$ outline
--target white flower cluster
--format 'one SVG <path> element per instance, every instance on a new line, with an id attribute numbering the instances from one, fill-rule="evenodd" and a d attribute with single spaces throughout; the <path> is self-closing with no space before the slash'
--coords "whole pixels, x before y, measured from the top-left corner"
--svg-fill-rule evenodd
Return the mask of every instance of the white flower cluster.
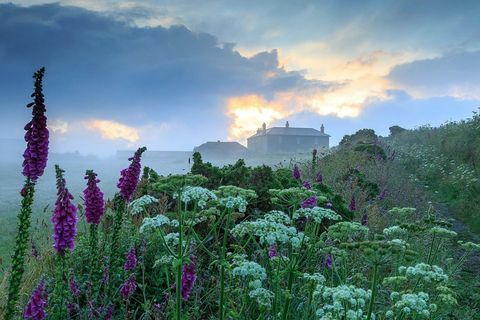
<path id="1" fill-rule="evenodd" d="M 365 237 L 368 233 L 369 229 L 365 226 L 361 225 L 360 223 L 354 222 L 343 221 L 335 224 L 329 227 L 327 231 L 328 236 L 333 239 L 337 239 L 342 241 L 346 241 L 352 239 L 356 237 Z"/>
<path id="2" fill-rule="evenodd" d="M 407 234 L 407 230 L 399 226 L 395 225 L 384 229 L 383 232 L 384 235 L 388 237 L 396 237 L 398 238 L 403 236 Z"/>
<path id="3" fill-rule="evenodd" d="M 150 229 L 154 229 L 159 228 L 163 226 L 177 227 L 179 226 L 179 222 L 178 221 L 174 219 L 172 220 L 167 217 L 164 215 L 160 214 L 156 216 L 151 218 L 149 217 L 143 219 L 143 222 L 140 228 L 140 233 L 143 233 L 145 230 Z"/>
<path id="4" fill-rule="evenodd" d="M 186 186 L 182 191 L 180 197 L 181 201 L 186 204 L 193 202 L 196 202 L 199 208 L 203 209 L 206 205 L 209 200 L 216 200 L 217 196 L 211 191 L 205 188 L 196 186 Z M 176 198 L 178 197 L 178 194 L 174 194 L 173 197 Z"/>
<path id="5" fill-rule="evenodd" d="M 408 278 L 419 278 L 428 283 L 435 282 L 448 282 L 448 276 L 444 273 L 443 269 L 435 265 L 431 265 L 423 263 L 419 263 L 414 266 L 407 267 L 401 266 L 398 271 L 403 274 Z"/>
<path id="6" fill-rule="evenodd" d="M 261 283 L 267 278 L 266 270 L 256 262 L 246 260 L 244 261 L 240 261 L 238 266 L 232 270 L 232 276 L 250 280 L 249 287 L 254 288 L 261 287 Z"/>
<path id="7" fill-rule="evenodd" d="M 437 310 L 437 306 L 434 304 L 428 304 L 429 296 L 428 294 L 423 292 L 413 293 L 406 293 L 401 295 L 397 292 L 392 292 L 391 297 L 392 302 L 399 299 L 393 306 L 394 310 L 402 314 L 402 318 L 429 318 L 431 314 Z M 386 318 L 393 318 L 394 314 L 394 311 L 390 310 L 386 312 Z"/>
<path id="8" fill-rule="evenodd" d="M 169 233 L 165 235 L 164 239 L 168 246 L 174 246 L 178 245 L 179 241 L 179 233 Z"/>
<path id="9" fill-rule="evenodd" d="M 303 240 L 307 240 L 303 232 L 298 232 L 296 228 L 291 226 L 287 226 L 282 223 L 271 221 L 274 216 L 270 216 L 267 218 L 260 219 L 253 221 L 247 221 L 236 225 L 230 232 L 237 238 L 241 238 L 248 234 L 258 236 L 260 244 L 264 245 L 285 244 L 290 243 L 296 248 L 300 246 Z"/>
<path id="10" fill-rule="evenodd" d="M 345 285 L 341 285 L 336 287 L 326 287 L 321 295 L 323 299 L 323 308 L 317 309 L 316 313 L 320 320 L 326 320 L 341 319 L 352 320 L 358 320 L 367 318 L 366 312 L 364 312 L 367 302 L 371 297 L 371 291 L 358 288 L 352 285 L 349 286 Z M 316 292 L 314 294 L 318 295 L 320 293 Z M 376 317 L 372 316 L 372 320 Z"/>
<path id="11" fill-rule="evenodd" d="M 471 242 L 458 241 L 457 243 L 464 249 L 470 251 L 480 251 L 480 244 L 475 243 Z"/>
<path id="12" fill-rule="evenodd" d="M 454 231 L 444 228 L 437 226 L 430 228 L 430 233 L 435 235 L 435 236 L 447 238 L 454 237 L 458 236 L 456 235 L 458 234 Z"/>
<path id="13" fill-rule="evenodd" d="M 264 219 L 268 221 L 279 223 L 281 223 L 285 225 L 289 225 L 291 224 L 291 220 L 289 216 L 283 212 L 278 210 L 274 210 L 270 211 L 264 215 Z"/>
<path id="14" fill-rule="evenodd" d="M 316 284 L 317 285 L 322 285 L 325 283 L 326 279 L 322 274 L 318 273 L 308 274 L 310 273 L 304 273 L 303 276 L 304 279 L 310 282 L 312 282 Z"/>
<path id="15" fill-rule="evenodd" d="M 239 213 L 244 213 L 248 204 L 246 200 L 239 196 L 233 197 L 235 196 L 227 196 L 229 197 L 219 199 L 219 203 L 220 205 L 229 209 L 238 209 Z"/>
<path id="16" fill-rule="evenodd" d="M 261 287 L 253 289 L 249 293 L 249 297 L 255 300 L 260 307 L 266 308 L 270 308 L 272 304 L 272 301 L 274 296 L 273 292 L 262 287 Z"/>
<path id="17" fill-rule="evenodd" d="M 298 219 L 301 217 L 305 217 L 311 219 L 313 219 L 316 223 L 321 224 L 323 219 L 334 220 L 340 220 L 341 218 L 338 214 L 333 211 L 334 210 L 319 207 L 315 206 L 317 207 L 309 208 L 302 208 L 298 210 L 295 211 L 293 215 L 293 219 Z"/>
<path id="18" fill-rule="evenodd" d="M 237 257 L 240 258 L 233 263 L 238 265 L 232 270 L 233 277 L 248 281 L 249 296 L 257 302 L 261 307 L 266 308 L 270 308 L 274 294 L 270 291 L 262 287 L 262 283 L 267 277 L 266 270 L 262 266 L 255 262 L 251 261 L 245 260 L 244 261 L 242 257 Z"/>
<path id="19" fill-rule="evenodd" d="M 135 200 L 134 200 L 128 205 L 130 209 L 131 214 L 136 215 L 142 213 L 148 205 L 155 203 L 158 203 L 158 200 L 154 197 L 149 195 L 145 195 Z"/>

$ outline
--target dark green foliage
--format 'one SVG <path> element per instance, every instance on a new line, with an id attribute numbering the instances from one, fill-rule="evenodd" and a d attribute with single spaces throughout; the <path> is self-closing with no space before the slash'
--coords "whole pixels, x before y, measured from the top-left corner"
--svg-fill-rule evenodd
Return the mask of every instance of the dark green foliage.
<path id="1" fill-rule="evenodd" d="M 323 183 L 319 184 L 314 184 L 312 188 L 319 193 L 326 197 L 332 205 L 332 209 L 340 215 L 347 220 L 352 220 L 354 216 L 353 212 L 349 210 L 346 202 L 341 196 L 337 194 L 329 187 L 326 184 Z"/>
<path id="2" fill-rule="evenodd" d="M 392 137 L 406 131 L 406 129 L 401 127 L 397 125 L 389 127 L 390 135 Z"/>
<path id="3" fill-rule="evenodd" d="M 359 144 L 354 147 L 354 151 L 363 152 L 371 156 L 372 159 L 377 159 L 375 158 L 379 157 L 384 160 L 386 160 L 387 156 L 384 150 L 381 146 L 374 144 L 359 143 Z"/>
<path id="4" fill-rule="evenodd" d="M 275 171 L 275 176 L 278 184 L 278 188 L 284 188 L 284 189 L 293 187 L 297 187 L 299 186 L 299 182 L 293 179 L 292 174 L 292 170 L 288 168 L 280 168 L 276 170 Z"/>
<path id="5" fill-rule="evenodd" d="M 375 182 L 368 181 L 364 173 L 361 172 L 357 169 L 352 168 L 341 178 L 345 181 L 350 180 L 356 183 L 361 189 L 361 190 L 365 191 L 369 198 L 369 199 L 373 199 L 377 197 L 380 191 L 378 186 Z"/>
<path id="6" fill-rule="evenodd" d="M 372 144 L 376 142 L 378 138 L 378 137 L 373 129 L 361 129 L 354 134 L 352 135 L 345 135 L 342 139 L 339 144 L 341 146 L 350 146 L 354 145 L 358 143 L 363 143 Z"/>
<path id="7" fill-rule="evenodd" d="M 161 194 L 166 194 L 170 196 L 170 197 L 181 188 L 185 186 L 205 186 L 208 184 L 208 180 L 205 176 L 197 174 L 189 174 L 185 175 L 179 175 L 159 176 L 156 180 L 152 180 L 147 187 L 148 193 L 158 198 Z"/>
<path id="8" fill-rule="evenodd" d="M 272 205 L 270 197 L 268 190 L 271 189 L 276 188 L 278 183 L 275 178 L 275 175 L 271 167 L 263 165 L 263 166 L 256 167 L 251 170 L 250 179 L 250 184 L 255 191 L 258 197 L 255 204 L 257 208 L 263 211 L 267 211 L 272 209 Z"/>
<path id="9" fill-rule="evenodd" d="M 220 185 L 222 181 L 222 174 L 221 169 L 215 166 L 208 162 L 204 163 L 199 152 L 195 152 L 193 155 L 193 164 L 191 169 L 191 173 L 197 175 L 202 175 L 208 179 L 208 181 L 205 186 L 210 189 L 214 189 Z"/>

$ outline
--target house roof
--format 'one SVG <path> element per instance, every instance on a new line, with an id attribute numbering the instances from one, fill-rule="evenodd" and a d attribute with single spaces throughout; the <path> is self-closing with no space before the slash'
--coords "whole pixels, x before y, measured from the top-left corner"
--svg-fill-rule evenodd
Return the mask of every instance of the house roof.
<path id="1" fill-rule="evenodd" d="M 266 135 L 273 135 L 296 136 L 313 136 L 326 137 L 330 137 L 330 135 L 323 133 L 320 132 L 320 131 L 313 128 L 308 128 L 288 127 L 274 127 L 266 129 Z M 262 136 L 264 135 L 261 129 L 259 129 L 261 130 L 254 135 L 248 138 L 252 138 L 258 136 Z"/>
<path id="2" fill-rule="evenodd" d="M 208 151 L 237 152 L 241 151 L 243 152 L 247 150 L 247 148 L 239 143 L 237 142 L 233 142 L 212 141 L 204 143 L 203 144 L 194 148 L 194 151 Z"/>

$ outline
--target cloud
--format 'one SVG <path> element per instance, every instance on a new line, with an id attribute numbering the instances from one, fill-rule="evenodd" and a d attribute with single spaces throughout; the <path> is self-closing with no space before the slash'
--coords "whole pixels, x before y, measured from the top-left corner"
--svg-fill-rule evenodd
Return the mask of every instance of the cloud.
<path id="1" fill-rule="evenodd" d="M 401 64 L 392 69 L 388 77 L 394 85 L 407 91 L 415 97 L 422 98 L 436 96 L 450 96 L 462 99 L 475 99 L 480 100 L 480 51 L 457 51 L 447 53 L 441 56 L 430 59 L 417 60 L 409 63 Z"/>
<path id="2" fill-rule="evenodd" d="M 66 134 L 69 130 L 69 123 L 60 119 L 54 119 L 49 121 L 48 122 L 48 128 L 52 133 L 61 135 Z"/>
<path id="3" fill-rule="evenodd" d="M 137 142 L 140 138 L 139 132 L 136 128 L 128 126 L 124 124 L 111 120 L 90 120 L 84 125 L 88 130 L 95 131 L 99 132 L 103 139 L 112 140 L 123 140 L 127 141 L 131 143 Z"/>

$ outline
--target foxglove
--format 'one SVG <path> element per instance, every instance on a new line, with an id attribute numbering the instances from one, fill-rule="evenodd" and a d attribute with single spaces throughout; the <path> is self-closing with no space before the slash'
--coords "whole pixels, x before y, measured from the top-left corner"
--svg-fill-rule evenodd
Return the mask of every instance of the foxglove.
<path id="1" fill-rule="evenodd" d="M 193 256 L 190 259 L 190 263 L 188 264 L 184 264 L 182 270 L 181 293 L 183 300 L 187 301 L 191 292 L 196 281 L 197 276 L 196 275 L 196 258 L 197 257 Z"/>
<path id="2" fill-rule="evenodd" d="M 63 175 L 64 171 L 57 165 L 55 166 L 57 181 L 57 193 L 58 197 L 55 205 L 55 209 L 51 220 L 53 224 L 54 228 L 53 238 L 55 242 L 53 246 L 58 253 L 63 254 L 66 249 L 74 250 L 75 244 L 75 238 L 77 231 L 76 225 L 77 223 L 77 210 L 76 206 L 72 204 L 73 197 L 66 187 L 66 182 Z"/>
<path id="3" fill-rule="evenodd" d="M 120 293 L 124 300 L 128 300 L 137 288 L 137 286 L 138 286 L 134 275 L 131 275 L 124 283 L 121 288 L 120 291 Z"/>
<path id="4" fill-rule="evenodd" d="M 137 263 L 136 251 L 134 247 L 132 247 L 129 251 L 127 255 L 126 260 L 124 266 L 124 270 L 127 271 L 133 270 L 136 267 Z"/>
<path id="5" fill-rule="evenodd" d="M 300 170 L 297 165 L 295 165 L 292 172 L 292 175 L 295 180 L 300 180 L 301 176 L 301 174 Z"/>
<path id="6" fill-rule="evenodd" d="M 46 319 L 47 314 L 45 310 L 47 306 L 48 295 L 45 289 L 45 284 L 43 280 L 42 280 L 34 291 L 24 311 L 23 317 L 24 319 L 41 320 Z"/>
<path id="7" fill-rule="evenodd" d="M 34 86 L 35 88 L 33 94 L 30 96 L 34 97 L 34 102 L 28 104 L 26 108 L 32 108 L 32 119 L 25 127 L 25 140 L 27 143 L 27 147 L 23 155 L 24 159 L 23 164 L 23 175 L 29 178 L 35 183 L 39 177 L 43 175 L 47 162 L 48 156 L 49 134 L 47 127 L 47 119 L 45 115 L 46 109 L 44 104 L 43 85 L 42 85 L 45 68 L 40 68 L 34 75 L 35 82 Z"/>
<path id="8" fill-rule="evenodd" d="M 330 253 L 325 256 L 325 258 L 324 263 L 325 267 L 330 268 L 328 269 L 332 268 L 333 262 L 333 258 L 331 254 Z"/>
<path id="9" fill-rule="evenodd" d="M 120 190 L 120 194 L 125 201 L 130 201 L 137 186 L 139 179 L 141 171 L 141 157 L 142 153 L 146 151 L 146 147 L 142 147 L 137 150 L 132 158 L 128 158 L 131 163 L 129 167 L 121 171 L 121 176 L 117 185 Z"/>
<path id="10" fill-rule="evenodd" d="M 318 173 L 316 177 L 316 182 L 320 184 L 323 182 L 323 175 L 320 173 Z"/>
<path id="11" fill-rule="evenodd" d="M 307 180 L 306 179 L 303 183 L 303 187 L 308 190 L 312 190 L 310 189 L 312 188 L 310 182 Z"/>
<path id="12" fill-rule="evenodd" d="M 355 211 L 356 209 L 356 201 L 354 196 L 352 196 L 349 206 L 349 210 L 351 211 Z"/>
<path id="13" fill-rule="evenodd" d="M 277 246 L 275 245 L 271 245 L 268 249 L 268 254 L 269 258 L 273 258 L 277 256 L 278 255 Z"/>
<path id="14" fill-rule="evenodd" d="M 85 178 L 87 181 L 87 188 L 83 191 L 85 202 L 85 215 L 87 222 L 91 224 L 99 224 L 101 217 L 104 213 L 104 202 L 103 197 L 104 195 L 97 185 L 101 181 L 97 178 L 97 174 L 91 170 L 87 170 Z"/>
<path id="15" fill-rule="evenodd" d="M 365 214 L 362 216 L 361 223 L 363 226 L 368 226 L 368 216 L 369 215 Z"/>
<path id="16" fill-rule="evenodd" d="M 306 199 L 300 204 L 301 208 L 312 208 L 316 206 L 317 206 L 317 197 L 315 195 Z"/>
<path id="17" fill-rule="evenodd" d="M 12 320 L 15 315 L 16 305 L 19 296 L 20 286 L 24 271 L 25 257 L 25 253 L 29 237 L 30 219 L 35 188 L 34 187 L 37 180 L 43 173 L 46 166 L 48 155 L 48 131 L 46 123 L 45 108 L 42 90 L 42 82 L 45 69 L 43 67 L 34 74 L 35 82 L 35 92 L 30 96 L 35 97 L 34 102 L 27 105 L 27 107 L 32 107 L 32 120 L 25 127 L 26 132 L 25 139 L 27 143 L 27 147 L 24 153 L 23 170 L 23 175 L 27 177 L 26 181 L 20 193 L 22 197 L 21 210 L 18 216 L 18 229 L 16 237 L 14 253 L 12 259 L 12 265 L 9 279 L 7 304 L 5 310 L 4 316 L 6 320 Z"/>

